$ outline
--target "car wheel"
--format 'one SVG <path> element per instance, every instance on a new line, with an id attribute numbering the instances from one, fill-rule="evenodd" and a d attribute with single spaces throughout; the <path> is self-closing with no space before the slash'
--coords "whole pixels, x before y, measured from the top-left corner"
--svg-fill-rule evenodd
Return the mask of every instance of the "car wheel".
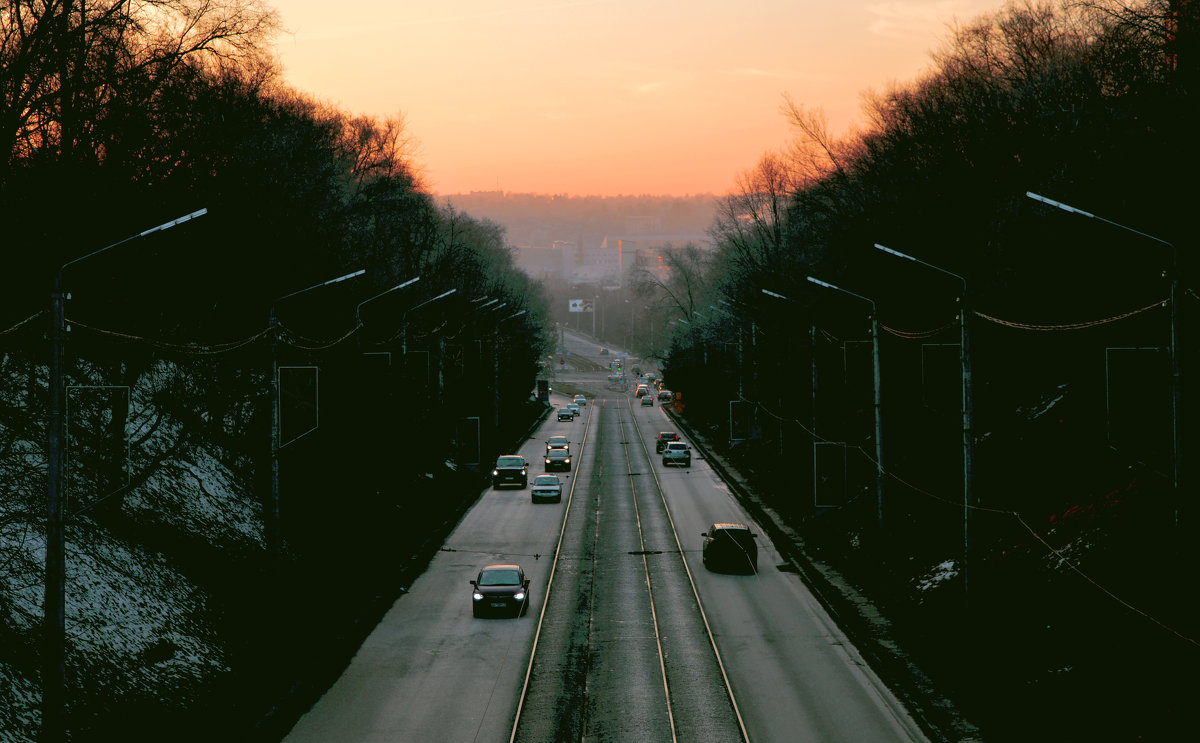
<path id="1" fill-rule="evenodd" d="M 521 485 L 522 489 L 526 488 L 528 484 L 527 478 L 521 481 Z"/>
<path id="2" fill-rule="evenodd" d="M 472 610 L 473 617 L 479 618 L 481 615 L 478 605 L 473 605 Z"/>

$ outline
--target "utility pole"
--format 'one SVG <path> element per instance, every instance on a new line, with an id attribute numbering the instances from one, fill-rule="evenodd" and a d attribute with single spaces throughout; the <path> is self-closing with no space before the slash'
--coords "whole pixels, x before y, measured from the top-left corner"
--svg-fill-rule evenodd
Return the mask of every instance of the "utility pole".
<path id="1" fill-rule="evenodd" d="M 65 683 L 65 527 L 66 493 L 64 482 L 66 431 L 64 410 L 66 399 L 66 373 L 65 350 L 67 331 L 64 302 L 70 297 L 64 290 L 64 273 L 69 266 L 136 239 L 170 228 L 206 214 L 208 209 L 202 209 L 133 235 L 63 264 L 56 273 L 51 294 L 52 346 L 49 368 L 49 414 L 47 444 L 47 520 L 44 597 L 44 636 L 42 676 L 42 717 L 41 740 L 46 743 L 56 743 L 66 739 L 65 702 L 66 698 Z"/>

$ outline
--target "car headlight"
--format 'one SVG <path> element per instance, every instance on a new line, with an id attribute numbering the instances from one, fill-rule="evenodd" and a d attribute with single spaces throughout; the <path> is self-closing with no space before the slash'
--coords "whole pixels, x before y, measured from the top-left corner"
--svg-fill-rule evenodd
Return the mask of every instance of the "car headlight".
<path id="1" fill-rule="evenodd" d="M 551 463 L 551 459 L 547 458 L 545 460 L 545 464 L 547 464 L 547 465 Z"/>
<path id="2" fill-rule="evenodd" d="M 569 464 L 571 460 L 570 459 L 569 457 L 564 460 L 564 463 Z"/>
<path id="3" fill-rule="evenodd" d="M 499 474 L 499 473 L 498 469 L 494 469 L 493 472 L 493 476 L 498 476 Z"/>
<path id="4" fill-rule="evenodd" d="M 524 591 L 521 591 L 514 594 L 513 598 L 517 601 L 522 601 L 525 599 L 526 595 Z"/>
<path id="5" fill-rule="evenodd" d="M 477 591 L 473 593 L 473 598 L 475 601 L 479 601 L 483 599 L 484 598 L 483 594 L 482 594 Z"/>

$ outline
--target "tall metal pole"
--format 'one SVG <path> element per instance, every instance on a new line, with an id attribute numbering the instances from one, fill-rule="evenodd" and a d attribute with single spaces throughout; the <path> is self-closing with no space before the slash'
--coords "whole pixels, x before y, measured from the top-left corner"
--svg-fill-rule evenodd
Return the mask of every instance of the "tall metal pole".
<path id="1" fill-rule="evenodd" d="M 969 316 L 967 305 L 967 284 L 964 277 L 901 252 L 876 243 L 875 247 L 887 253 L 922 265 L 960 280 L 961 290 L 959 300 L 961 393 L 963 464 L 963 558 L 962 571 L 964 596 L 969 596 L 970 547 L 971 517 L 974 506 L 973 485 L 973 398 L 971 349 L 968 320 Z"/>
<path id="2" fill-rule="evenodd" d="M 206 214 L 208 209 L 204 208 L 146 230 L 64 263 L 56 272 L 51 296 L 52 346 L 49 368 L 49 416 L 47 438 L 47 525 L 44 598 L 44 641 L 41 740 L 48 742 L 63 741 L 66 737 L 65 704 L 65 524 L 66 492 L 64 481 L 66 430 L 64 410 L 66 394 L 65 346 L 66 336 L 64 273 L 67 267 L 131 241 L 178 225 Z"/>
<path id="3" fill-rule="evenodd" d="M 971 350 L 968 323 L 969 314 L 966 305 L 966 287 L 964 279 L 962 294 L 960 301 L 960 364 L 962 376 L 962 435 L 963 457 L 963 584 L 964 596 L 969 597 L 969 572 L 971 563 L 970 540 L 972 513 L 974 507 L 973 484 L 973 399 Z"/>
<path id="4" fill-rule="evenodd" d="M 810 329 L 811 351 L 811 434 L 813 438 L 812 453 L 812 465 L 813 503 L 816 504 L 818 464 L 817 460 L 818 442 L 818 386 L 819 382 L 817 354 L 817 327 L 814 323 Z"/>
<path id="5" fill-rule="evenodd" d="M 48 742 L 65 740 L 65 555 L 63 486 L 63 466 L 65 443 L 65 424 L 63 410 L 65 391 L 64 349 L 66 338 L 63 280 L 61 268 L 55 276 L 52 298 L 52 351 L 49 369 L 50 397 L 48 448 L 47 536 L 45 566 L 44 620 L 45 626 L 42 674 L 43 691 L 41 740 Z"/>
<path id="6" fill-rule="evenodd" d="M 884 521 L 884 484 L 886 476 L 884 468 L 883 435 L 881 391 L 881 376 L 879 342 L 879 325 L 874 303 L 872 301 L 872 345 L 873 367 L 874 407 L 875 431 L 875 455 L 877 468 L 876 479 L 877 503 L 877 523 L 882 528 Z"/>
<path id="7" fill-rule="evenodd" d="M 1084 217 L 1094 219 L 1169 247 L 1171 251 L 1171 259 L 1169 289 L 1169 398 L 1171 411 L 1172 465 L 1173 517 L 1176 528 L 1180 525 L 1182 502 L 1181 490 L 1182 440 L 1180 415 L 1182 394 L 1181 379 L 1177 349 L 1179 326 L 1177 307 L 1178 273 L 1178 250 L 1174 243 L 1053 199 L 1027 191 L 1026 196 L 1064 211 Z"/>
<path id="8" fill-rule="evenodd" d="M 807 281 L 840 292 L 867 302 L 871 305 L 870 315 L 872 323 L 871 327 L 872 343 L 874 414 L 874 428 L 876 471 L 877 525 L 882 533 L 884 522 L 885 481 L 886 480 L 884 463 L 881 379 L 881 371 L 877 311 L 875 302 L 869 298 L 808 275 Z M 787 300 L 788 297 L 763 289 L 764 294 Z"/>
<path id="9" fill-rule="evenodd" d="M 365 273 L 365 269 L 361 269 L 278 297 L 270 304 L 269 315 L 270 342 L 272 365 L 271 388 L 272 392 L 271 451 L 271 485 L 270 500 L 265 518 L 264 530 L 269 554 L 275 562 L 275 567 L 279 566 L 283 544 L 281 518 L 279 451 L 282 446 L 280 412 L 280 386 L 278 356 L 279 327 L 276 314 L 276 304 L 281 301 L 322 287 L 357 277 Z"/>
<path id="10" fill-rule="evenodd" d="M 264 527 L 267 549 L 272 558 L 278 558 L 282 552 L 280 500 L 280 477 L 279 454 L 281 433 L 280 428 L 280 388 L 278 354 L 279 330 L 274 303 L 271 304 L 269 315 L 269 326 L 271 365 L 270 473 L 271 484 L 269 510 Z"/>

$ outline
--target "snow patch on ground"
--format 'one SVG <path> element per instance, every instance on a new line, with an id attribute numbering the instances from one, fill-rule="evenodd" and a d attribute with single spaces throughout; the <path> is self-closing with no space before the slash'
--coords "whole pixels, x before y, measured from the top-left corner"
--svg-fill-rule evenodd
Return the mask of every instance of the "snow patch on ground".
<path id="1" fill-rule="evenodd" d="M 955 560 L 949 559 L 938 564 L 914 580 L 914 586 L 918 593 L 926 593 L 939 587 L 944 583 L 956 577 L 959 572 Z"/>

